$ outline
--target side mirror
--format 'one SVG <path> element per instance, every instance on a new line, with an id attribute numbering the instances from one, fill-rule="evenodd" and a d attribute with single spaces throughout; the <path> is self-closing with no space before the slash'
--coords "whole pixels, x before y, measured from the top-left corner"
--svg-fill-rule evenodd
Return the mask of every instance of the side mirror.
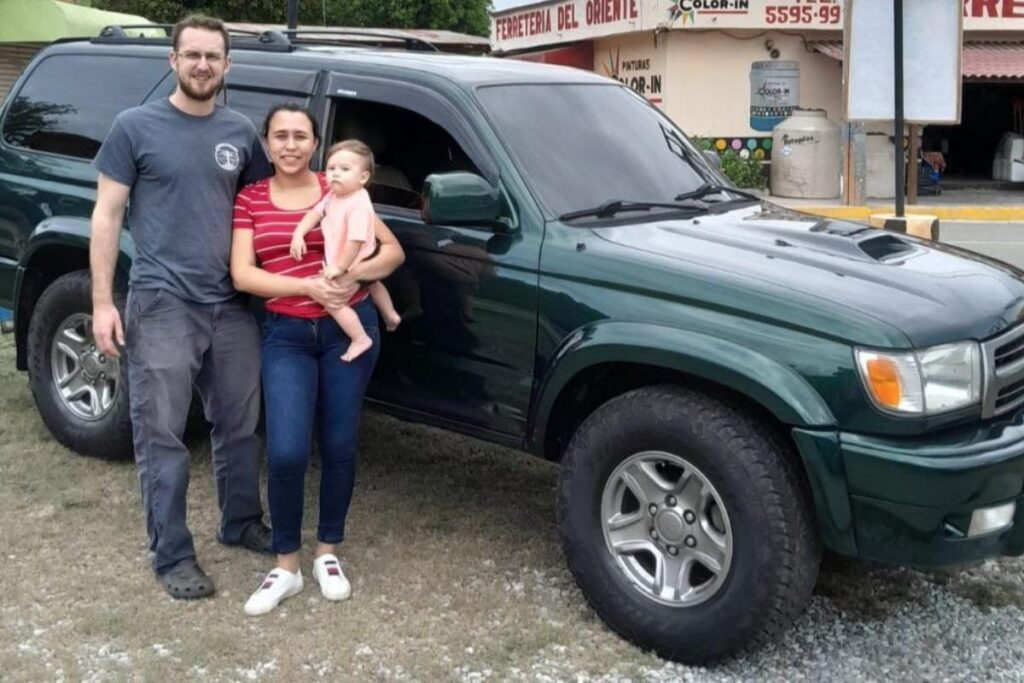
<path id="1" fill-rule="evenodd" d="M 721 169 L 721 158 L 717 152 L 713 150 L 703 150 L 703 154 L 706 160 L 714 169 L 719 170 Z"/>
<path id="2" fill-rule="evenodd" d="M 450 172 L 429 175 L 424 182 L 422 196 L 421 219 L 428 224 L 455 225 L 469 225 L 494 227 L 500 224 L 500 203 L 498 190 L 481 176 L 467 172 Z"/>

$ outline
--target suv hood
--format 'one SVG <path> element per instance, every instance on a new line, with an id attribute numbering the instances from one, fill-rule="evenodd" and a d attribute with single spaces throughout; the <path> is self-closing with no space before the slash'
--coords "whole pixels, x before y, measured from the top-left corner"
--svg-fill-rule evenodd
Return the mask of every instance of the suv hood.
<path id="1" fill-rule="evenodd" d="M 594 229 L 595 234 L 620 246 L 648 252 L 657 257 L 686 261 L 727 272 L 761 292 L 770 292 L 778 301 L 829 309 L 841 308 L 875 318 L 901 331 L 916 348 L 966 339 L 983 340 L 1019 322 L 1024 316 L 1024 273 L 1011 266 L 958 248 L 847 222 L 824 219 L 766 204 L 688 219 L 660 221 Z"/>

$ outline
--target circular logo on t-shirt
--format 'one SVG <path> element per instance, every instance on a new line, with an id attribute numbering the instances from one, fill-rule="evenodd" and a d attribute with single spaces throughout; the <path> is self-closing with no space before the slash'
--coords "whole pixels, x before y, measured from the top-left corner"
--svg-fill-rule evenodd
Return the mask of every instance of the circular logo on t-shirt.
<path id="1" fill-rule="evenodd" d="M 228 171 L 232 171 L 237 169 L 239 165 L 239 154 L 236 147 L 228 143 L 221 143 L 215 146 L 215 159 L 217 164 L 223 169 Z"/>

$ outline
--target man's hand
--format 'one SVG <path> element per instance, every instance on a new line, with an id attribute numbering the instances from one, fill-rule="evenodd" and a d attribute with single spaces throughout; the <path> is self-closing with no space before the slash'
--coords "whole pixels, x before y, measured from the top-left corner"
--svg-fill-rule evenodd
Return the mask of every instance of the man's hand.
<path id="1" fill-rule="evenodd" d="M 297 232 L 292 237 L 290 248 L 290 254 L 295 261 L 300 261 L 307 252 L 307 247 L 304 239 L 302 235 Z"/>
<path id="2" fill-rule="evenodd" d="M 120 314 L 112 302 L 94 306 L 92 320 L 93 336 L 99 352 L 111 358 L 120 358 L 120 353 L 118 346 L 125 346 L 124 335 Z"/>

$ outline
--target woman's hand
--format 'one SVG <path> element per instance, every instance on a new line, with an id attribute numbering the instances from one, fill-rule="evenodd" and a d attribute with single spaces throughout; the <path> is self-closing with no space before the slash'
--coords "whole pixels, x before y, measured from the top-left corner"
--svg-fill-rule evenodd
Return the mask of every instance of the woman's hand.
<path id="1" fill-rule="evenodd" d="M 344 280 L 332 280 L 322 277 L 316 277 L 303 280 L 306 284 L 306 295 L 328 310 L 334 310 L 345 306 L 354 294 L 358 291 L 359 287 L 357 283 Z"/>

